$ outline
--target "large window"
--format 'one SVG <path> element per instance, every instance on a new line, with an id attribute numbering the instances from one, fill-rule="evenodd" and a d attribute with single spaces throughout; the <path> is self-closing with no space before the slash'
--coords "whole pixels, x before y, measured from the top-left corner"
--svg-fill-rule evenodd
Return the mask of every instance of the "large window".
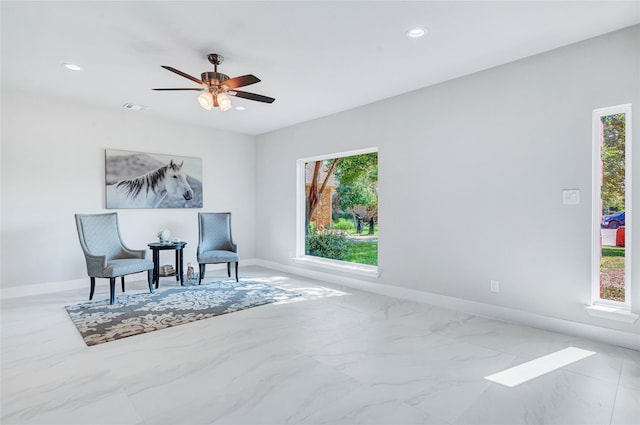
<path id="1" fill-rule="evenodd" d="M 363 150 L 303 159 L 298 161 L 298 257 L 304 257 L 331 262 L 341 262 L 360 265 L 377 270 L 378 260 L 378 154 L 375 149 Z"/>
<path id="2" fill-rule="evenodd" d="M 605 304 L 630 309 L 631 257 L 631 159 L 631 104 L 593 110 L 593 173 L 594 177 L 593 192 L 593 244 L 592 299 L 594 304 Z"/>

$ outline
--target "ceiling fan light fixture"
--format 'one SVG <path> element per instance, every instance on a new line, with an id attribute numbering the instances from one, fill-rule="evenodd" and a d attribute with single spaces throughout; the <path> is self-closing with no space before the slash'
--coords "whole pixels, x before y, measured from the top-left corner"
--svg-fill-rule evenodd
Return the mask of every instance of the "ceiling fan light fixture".
<path id="1" fill-rule="evenodd" d="M 232 107 L 231 100 L 227 94 L 223 92 L 222 92 L 217 95 L 217 101 L 222 112 L 228 111 Z"/>
<path id="2" fill-rule="evenodd" d="M 197 99 L 201 107 L 206 110 L 211 110 L 213 107 L 214 103 L 212 94 L 208 91 L 205 91 L 199 95 Z"/>

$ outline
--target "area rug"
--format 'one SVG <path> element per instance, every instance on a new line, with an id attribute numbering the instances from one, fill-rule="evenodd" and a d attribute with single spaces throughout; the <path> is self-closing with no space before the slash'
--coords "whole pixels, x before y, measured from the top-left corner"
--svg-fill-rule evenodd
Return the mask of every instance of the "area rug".
<path id="1" fill-rule="evenodd" d="M 301 294 L 268 285 L 264 283 L 245 280 L 238 282 L 233 280 L 199 285 L 165 289 L 157 292 L 118 296 L 114 305 L 110 305 L 108 299 L 66 306 L 66 310 L 88 346 L 99 344 L 131 336 L 154 331 L 245 309 L 297 297 Z"/>

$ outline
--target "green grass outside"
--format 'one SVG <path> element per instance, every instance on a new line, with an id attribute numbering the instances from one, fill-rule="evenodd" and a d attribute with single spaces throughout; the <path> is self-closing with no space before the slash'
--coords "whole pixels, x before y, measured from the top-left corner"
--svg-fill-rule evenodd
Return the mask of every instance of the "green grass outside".
<path id="1" fill-rule="evenodd" d="M 347 247 L 347 252 L 343 261 L 369 265 L 373 265 L 377 266 L 378 262 L 378 242 L 361 242 L 351 241 L 346 243 Z M 349 236 L 357 235 L 355 228 L 352 221 L 341 217 L 338 222 L 333 224 L 334 226 L 346 231 Z M 361 236 L 367 236 L 369 231 L 369 224 L 365 222 Z M 376 223 L 373 236 L 378 236 L 378 225 Z"/>
<path id="2" fill-rule="evenodd" d="M 378 262 L 378 242 L 347 242 L 348 249 L 344 261 L 377 266 Z"/>
<path id="3" fill-rule="evenodd" d="M 613 282 L 618 281 L 624 283 L 625 252 L 625 247 L 603 246 L 602 251 L 600 270 L 606 282 Z M 619 301 L 624 301 L 625 295 L 625 289 L 623 284 L 603 284 L 601 288 L 600 298 L 605 299 Z"/>
<path id="4" fill-rule="evenodd" d="M 608 246 L 604 245 L 606 246 L 602 246 L 602 257 L 624 257 L 625 255 L 625 249 L 624 247 L 620 247 Z"/>

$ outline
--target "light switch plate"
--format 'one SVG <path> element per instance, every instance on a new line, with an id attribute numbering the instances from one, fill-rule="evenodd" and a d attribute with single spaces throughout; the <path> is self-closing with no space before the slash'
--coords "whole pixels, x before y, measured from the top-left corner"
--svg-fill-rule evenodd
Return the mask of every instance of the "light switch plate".
<path id="1" fill-rule="evenodd" d="M 580 202 L 580 190 L 578 189 L 568 189 L 562 191 L 562 202 L 564 205 L 579 204 Z"/>

